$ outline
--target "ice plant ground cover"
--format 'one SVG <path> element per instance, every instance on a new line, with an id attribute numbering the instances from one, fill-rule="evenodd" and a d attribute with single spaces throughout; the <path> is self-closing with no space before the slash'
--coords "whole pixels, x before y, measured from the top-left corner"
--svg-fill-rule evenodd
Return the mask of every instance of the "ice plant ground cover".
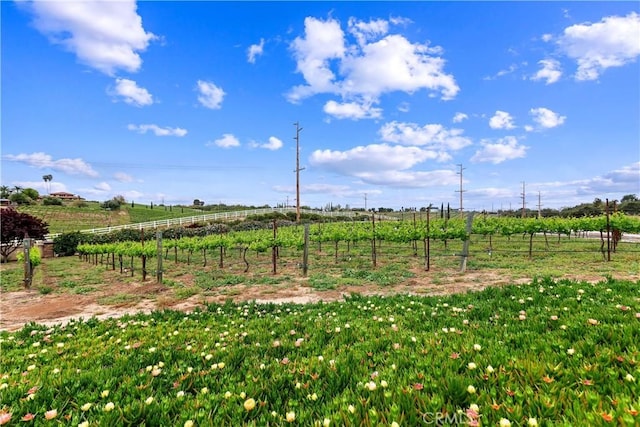
<path id="1" fill-rule="evenodd" d="M 527 285 L 491 287 L 480 292 L 438 297 L 399 296 L 387 297 L 351 296 L 344 301 L 303 305 L 241 304 L 208 305 L 205 310 L 188 313 L 167 311 L 103 321 L 90 319 L 50 328 L 31 323 L 15 333 L 0 333 L 0 425 L 57 424 L 77 426 L 154 425 L 162 426 L 237 425 L 425 425 L 436 417 L 477 425 L 640 425 L 640 282 L 609 279 L 595 284 L 564 280 L 538 279 Z"/>

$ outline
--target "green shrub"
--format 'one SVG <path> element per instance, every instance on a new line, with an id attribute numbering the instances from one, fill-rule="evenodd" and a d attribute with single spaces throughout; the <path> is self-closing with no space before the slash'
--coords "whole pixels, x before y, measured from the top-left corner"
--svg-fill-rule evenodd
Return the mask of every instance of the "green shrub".
<path id="1" fill-rule="evenodd" d="M 79 231 L 74 231 L 76 232 L 64 233 L 54 238 L 54 253 L 61 256 L 67 256 L 74 255 L 77 249 L 78 244 L 82 242 L 82 235 Z"/>
<path id="2" fill-rule="evenodd" d="M 46 206 L 59 206 L 63 205 L 63 203 L 61 199 L 54 197 L 46 197 L 42 200 L 42 204 Z"/>

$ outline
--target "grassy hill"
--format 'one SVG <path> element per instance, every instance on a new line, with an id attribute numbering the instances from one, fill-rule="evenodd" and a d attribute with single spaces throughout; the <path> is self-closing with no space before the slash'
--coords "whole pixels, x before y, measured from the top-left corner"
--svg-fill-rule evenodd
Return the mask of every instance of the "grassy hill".
<path id="1" fill-rule="evenodd" d="M 49 233 L 55 233 L 68 232 L 87 229 L 136 223 L 171 218 L 187 217 L 202 214 L 201 210 L 184 207 L 154 205 L 151 209 L 149 205 L 134 205 L 132 208 L 130 204 L 123 205 L 119 210 L 106 210 L 100 207 L 100 202 L 86 202 L 86 206 L 81 207 L 71 204 L 67 204 L 60 206 L 28 205 L 19 207 L 18 211 L 27 213 L 43 220 L 49 224 Z"/>

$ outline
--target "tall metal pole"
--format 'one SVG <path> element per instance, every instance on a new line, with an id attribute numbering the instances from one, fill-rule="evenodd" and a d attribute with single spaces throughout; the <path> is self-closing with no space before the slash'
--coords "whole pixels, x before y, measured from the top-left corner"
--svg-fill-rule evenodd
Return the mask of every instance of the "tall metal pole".
<path id="1" fill-rule="evenodd" d="M 296 172 L 296 222 L 300 224 L 300 189 L 299 172 L 305 168 L 300 168 L 299 161 L 299 134 L 302 129 L 299 125 L 299 122 L 293 123 L 296 127 L 296 135 L 294 138 L 296 141 L 296 168 L 294 172 Z"/>
<path id="2" fill-rule="evenodd" d="M 522 206 L 521 217 L 524 218 L 525 218 L 526 214 L 525 212 L 526 208 L 526 203 L 525 196 L 526 198 L 525 186 L 525 182 L 522 182 L 522 191 L 521 195 L 522 201 Z"/>
<path id="3" fill-rule="evenodd" d="M 462 168 L 462 164 L 458 164 L 457 166 L 459 166 L 460 170 L 457 174 L 461 175 L 460 176 L 460 189 L 455 192 L 460 192 L 460 209 L 459 207 L 461 218 L 463 214 L 463 191 L 464 193 L 463 186 L 463 170 L 467 168 Z"/>

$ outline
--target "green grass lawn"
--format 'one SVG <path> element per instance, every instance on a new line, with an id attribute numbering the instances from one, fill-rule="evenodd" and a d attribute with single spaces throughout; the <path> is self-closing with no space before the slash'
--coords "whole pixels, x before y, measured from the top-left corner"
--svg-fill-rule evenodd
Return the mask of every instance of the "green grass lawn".
<path id="1" fill-rule="evenodd" d="M 100 207 L 100 202 L 86 202 L 87 206 L 81 207 L 75 206 L 71 203 L 60 206 L 28 205 L 19 207 L 18 211 L 27 213 L 43 220 L 49 224 L 49 233 L 59 233 L 121 225 L 157 220 L 201 215 L 203 211 L 186 207 L 174 207 L 154 205 L 152 210 L 149 205 L 136 204 L 132 207 L 128 204 L 123 205 L 119 210 L 108 211 Z"/>

